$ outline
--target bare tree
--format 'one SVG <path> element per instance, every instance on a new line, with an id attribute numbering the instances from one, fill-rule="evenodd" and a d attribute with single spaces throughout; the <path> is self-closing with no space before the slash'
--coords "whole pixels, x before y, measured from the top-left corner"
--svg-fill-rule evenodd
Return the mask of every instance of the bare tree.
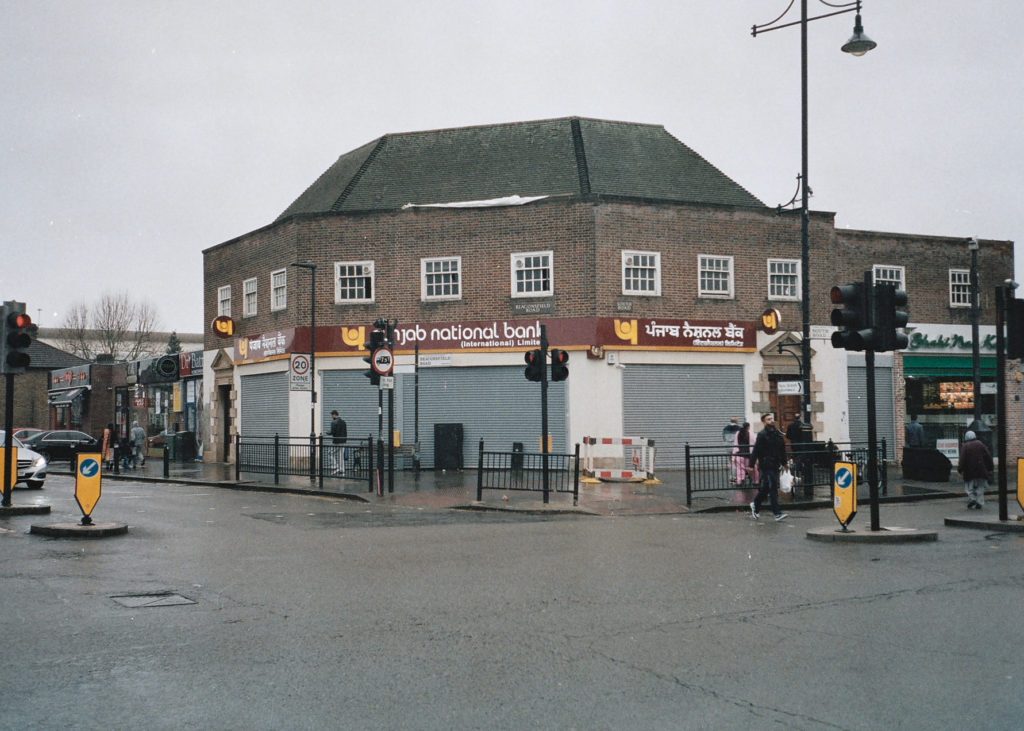
<path id="1" fill-rule="evenodd" d="M 114 294 L 106 293 L 91 307 L 83 302 L 74 304 L 65 317 L 58 338 L 62 349 L 93 361 L 97 355 L 110 354 L 116 361 L 129 361 L 159 354 L 163 348 L 152 338 L 158 323 L 155 308 L 147 301 L 135 302 L 125 290 Z"/>

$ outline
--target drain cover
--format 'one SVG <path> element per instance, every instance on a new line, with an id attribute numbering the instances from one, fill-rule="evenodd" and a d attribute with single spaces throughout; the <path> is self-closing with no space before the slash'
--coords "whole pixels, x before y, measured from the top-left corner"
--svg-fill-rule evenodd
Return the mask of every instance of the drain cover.
<path id="1" fill-rule="evenodd" d="M 114 601 L 123 606 L 131 608 L 144 608 L 170 606 L 189 605 L 195 604 L 195 601 L 176 593 L 170 592 L 152 592 L 154 593 L 110 596 Z"/>

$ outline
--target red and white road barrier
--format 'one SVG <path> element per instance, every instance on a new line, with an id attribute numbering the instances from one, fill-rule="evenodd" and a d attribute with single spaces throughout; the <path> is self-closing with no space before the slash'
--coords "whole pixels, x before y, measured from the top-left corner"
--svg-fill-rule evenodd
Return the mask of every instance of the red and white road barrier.
<path id="1" fill-rule="evenodd" d="M 584 477 L 609 481 L 640 481 L 654 479 L 655 448 L 653 439 L 638 437 L 584 437 L 582 441 L 582 470 Z"/>

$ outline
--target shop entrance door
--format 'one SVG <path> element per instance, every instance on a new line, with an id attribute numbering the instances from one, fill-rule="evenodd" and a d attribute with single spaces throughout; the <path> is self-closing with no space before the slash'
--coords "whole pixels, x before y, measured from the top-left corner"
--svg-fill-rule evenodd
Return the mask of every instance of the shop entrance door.
<path id="1" fill-rule="evenodd" d="M 798 394 L 779 394 L 779 382 L 792 383 L 800 381 L 798 376 L 774 376 L 770 376 L 771 388 L 769 399 L 771 410 L 775 414 L 777 427 L 784 433 L 789 425 L 801 412 L 802 397 Z"/>

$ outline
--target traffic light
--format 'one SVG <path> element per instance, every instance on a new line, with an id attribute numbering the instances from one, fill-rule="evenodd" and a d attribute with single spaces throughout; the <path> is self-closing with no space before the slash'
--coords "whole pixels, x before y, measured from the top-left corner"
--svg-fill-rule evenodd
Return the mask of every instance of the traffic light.
<path id="1" fill-rule="evenodd" d="M 910 341 L 907 335 L 897 332 L 897 328 L 905 327 L 909 321 L 907 312 L 896 308 L 906 306 L 908 301 L 907 293 L 890 283 L 875 284 L 874 303 L 874 329 L 876 337 L 876 342 L 873 349 L 877 351 L 891 351 L 905 349 Z"/>
<path id="2" fill-rule="evenodd" d="M 25 372 L 30 363 L 29 348 L 37 331 L 37 327 L 32 322 L 31 318 L 25 311 L 25 303 L 9 301 L 3 304 L 2 343 L 0 347 L 0 372 L 7 374 L 19 374 Z"/>
<path id="3" fill-rule="evenodd" d="M 363 344 L 363 348 L 369 352 L 363 359 L 367 364 L 367 370 L 363 373 L 370 381 L 372 385 L 379 386 L 380 382 L 380 376 L 376 371 L 373 366 L 374 355 L 376 350 L 384 345 L 385 341 L 385 333 L 381 330 L 375 329 L 370 332 L 370 339 Z"/>
<path id="4" fill-rule="evenodd" d="M 527 380 L 541 382 L 544 378 L 545 365 L 542 356 L 542 352 L 538 348 L 524 353 L 524 359 L 527 365 L 524 371 L 525 376 Z"/>
<path id="5" fill-rule="evenodd" d="M 866 290 L 862 281 L 839 286 L 833 286 L 830 291 L 830 302 L 841 307 L 831 311 L 830 322 L 840 329 L 832 334 L 831 340 L 833 347 L 854 351 L 862 351 L 870 347 L 874 341 L 875 334 L 872 328 L 871 318 L 872 312 L 870 290 Z"/>
<path id="6" fill-rule="evenodd" d="M 567 351 L 556 349 L 550 349 L 551 363 L 551 381 L 562 381 L 567 379 L 569 374 L 568 367 L 569 355 Z"/>
<path id="7" fill-rule="evenodd" d="M 1007 322 L 1006 357 L 1012 359 L 1019 359 L 1024 358 L 1024 300 L 1010 296 L 1006 302 L 1007 316 Z"/>

